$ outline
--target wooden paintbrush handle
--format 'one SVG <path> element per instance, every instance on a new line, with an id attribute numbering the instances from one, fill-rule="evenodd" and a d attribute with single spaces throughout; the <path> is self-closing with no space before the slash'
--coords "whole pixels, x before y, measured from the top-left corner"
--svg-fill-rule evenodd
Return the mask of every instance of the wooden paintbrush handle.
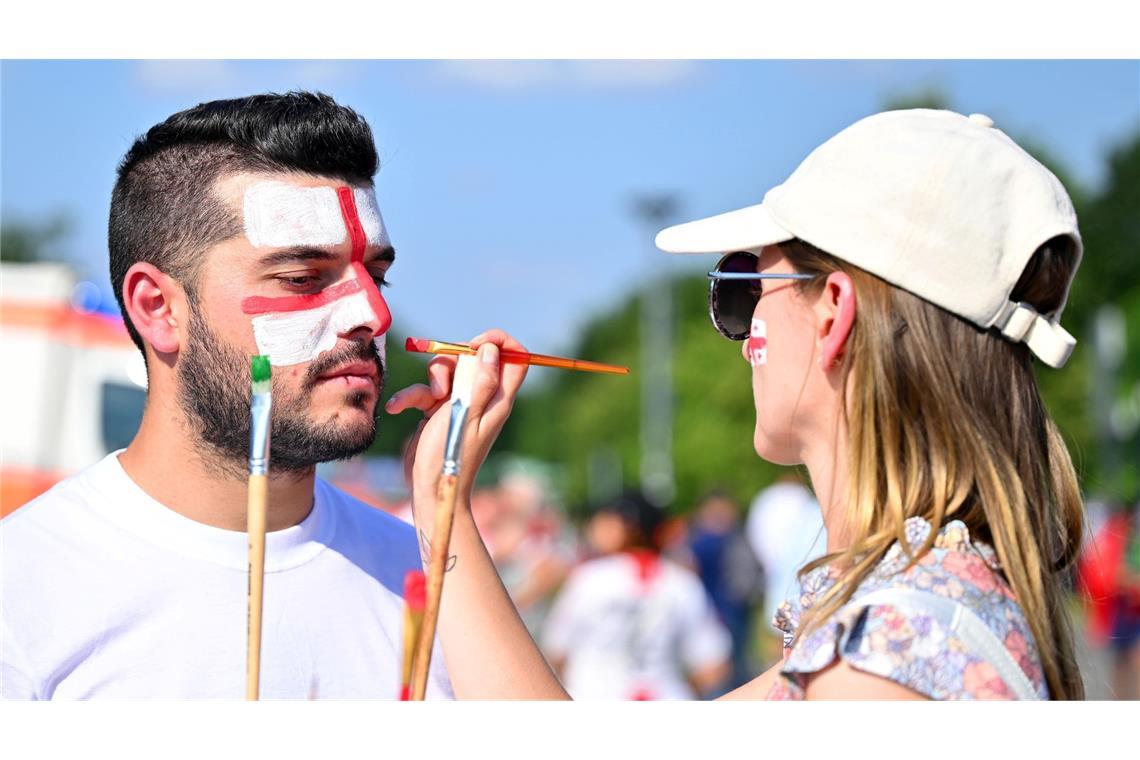
<path id="1" fill-rule="evenodd" d="M 247 523 L 249 542 L 247 643 L 247 665 L 246 696 L 248 700 L 259 700 L 260 661 L 265 550 L 266 536 L 266 511 L 268 479 L 267 475 L 251 475 L 249 479 Z"/>
<path id="2" fill-rule="evenodd" d="M 431 553 L 426 582 L 426 597 L 423 621 L 420 629 L 414 664 L 411 698 L 414 702 L 425 699 L 427 681 L 439 611 L 445 573 L 447 569 L 449 545 L 453 521 L 458 482 L 457 475 L 442 475 L 439 485 L 434 531 L 431 540 Z"/>

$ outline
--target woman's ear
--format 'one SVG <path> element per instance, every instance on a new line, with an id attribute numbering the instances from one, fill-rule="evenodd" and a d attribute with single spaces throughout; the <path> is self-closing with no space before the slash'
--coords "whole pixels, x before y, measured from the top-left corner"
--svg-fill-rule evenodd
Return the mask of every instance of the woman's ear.
<path id="1" fill-rule="evenodd" d="M 160 355 L 174 353 L 180 349 L 179 316 L 183 312 L 184 292 L 176 281 L 149 263 L 137 262 L 129 268 L 123 281 L 123 299 L 124 307 L 134 327 L 144 342 Z"/>
<path id="2" fill-rule="evenodd" d="M 849 275 L 839 270 L 828 275 L 824 288 L 817 306 L 822 313 L 819 331 L 820 364 L 826 372 L 837 366 L 842 361 L 855 320 L 857 305 L 853 283 Z"/>

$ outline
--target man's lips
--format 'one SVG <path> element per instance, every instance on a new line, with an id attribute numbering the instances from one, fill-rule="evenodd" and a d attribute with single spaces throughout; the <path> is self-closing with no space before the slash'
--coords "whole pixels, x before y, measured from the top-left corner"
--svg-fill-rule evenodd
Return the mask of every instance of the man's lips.
<path id="1" fill-rule="evenodd" d="M 357 361 L 326 372 L 318 377 L 318 382 L 332 381 L 342 383 L 351 387 L 375 387 L 378 383 L 378 371 L 375 363 L 371 361 Z"/>

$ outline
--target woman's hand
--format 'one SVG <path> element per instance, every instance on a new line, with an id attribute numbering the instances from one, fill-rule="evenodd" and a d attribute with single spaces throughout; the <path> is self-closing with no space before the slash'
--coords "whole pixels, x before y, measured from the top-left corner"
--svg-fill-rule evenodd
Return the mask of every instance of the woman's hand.
<path id="1" fill-rule="evenodd" d="M 525 350 L 522 345 L 501 330 L 491 330 L 471 340 L 480 349 L 464 437 L 453 531 L 450 536 L 449 555 L 456 561 L 449 565 L 443 590 L 438 629 L 453 689 L 460 698 L 506 699 L 563 699 L 567 696 L 521 620 L 480 537 L 469 510 L 470 496 L 477 471 L 506 421 L 529 366 L 522 364 L 499 364 L 499 349 Z M 450 414 L 448 404 L 456 361 L 454 357 L 437 357 L 429 363 L 429 383 L 410 386 L 394 395 L 385 407 L 392 415 L 413 407 L 425 413 L 425 419 L 405 452 L 405 473 L 412 488 L 414 517 L 422 537 L 430 541 Z"/>
<path id="2" fill-rule="evenodd" d="M 472 339 L 471 345 L 479 349 L 477 370 L 475 375 L 462 450 L 457 508 L 468 505 L 476 474 L 507 420 L 529 365 L 499 363 L 499 349 L 526 351 L 519 342 L 502 330 L 489 330 Z M 450 420 L 449 399 L 457 357 L 437 355 L 428 365 L 429 384 L 417 384 L 401 390 L 391 397 L 385 408 L 390 415 L 414 408 L 423 411 L 425 418 L 405 451 L 404 462 L 405 476 L 415 496 L 429 498 L 413 498 L 417 524 L 424 528 L 431 526 L 431 514 L 420 514 L 424 502 L 433 504 L 442 467 L 444 450 Z"/>

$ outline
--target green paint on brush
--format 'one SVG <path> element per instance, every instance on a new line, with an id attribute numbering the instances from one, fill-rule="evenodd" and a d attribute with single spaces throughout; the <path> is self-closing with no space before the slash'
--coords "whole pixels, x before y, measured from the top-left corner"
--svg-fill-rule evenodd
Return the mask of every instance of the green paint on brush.
<path id="1" fill-rule="evenodd" d="M 265 394 L 270 392 L 271 388 L 270 377 L 271 379 L 271 370 L 268 356 L 262 355 L 256 355 L 251 358 L 252 394 Z"/>

